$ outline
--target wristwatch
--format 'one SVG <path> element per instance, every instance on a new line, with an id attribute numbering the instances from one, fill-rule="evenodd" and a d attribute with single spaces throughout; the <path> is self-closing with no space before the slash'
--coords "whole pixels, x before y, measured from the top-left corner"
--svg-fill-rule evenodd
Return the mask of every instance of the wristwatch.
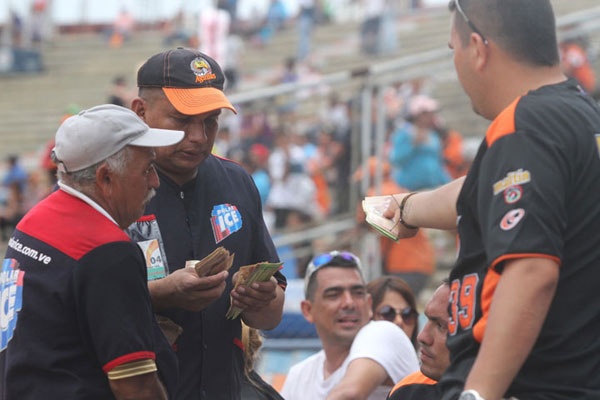
<path id="1" fill-rule="evenodd" d="M 471 389 L 462 392 L 459 398 L 459 400 L 486 400 L 475 390 Z"/>

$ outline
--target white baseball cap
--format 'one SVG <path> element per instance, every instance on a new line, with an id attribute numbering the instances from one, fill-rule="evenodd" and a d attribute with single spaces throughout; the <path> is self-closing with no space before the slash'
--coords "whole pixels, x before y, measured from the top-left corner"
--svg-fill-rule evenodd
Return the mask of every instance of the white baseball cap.
<path id="1" fill-rule="evenodd" d="M 87 168 L 104 160 L 115 154 L 127 146 L 158 147 L 173 145 L 182 140 L 185 132 L 181 131 L 151 128 L 131 110 L 124 107 L 109 104 L 105 104 L 90 108 L 68 118 L 61 124 L 56 133 L 53 151 L 55 160 L 59 169 L 63 172 L 74 172 Z"/>

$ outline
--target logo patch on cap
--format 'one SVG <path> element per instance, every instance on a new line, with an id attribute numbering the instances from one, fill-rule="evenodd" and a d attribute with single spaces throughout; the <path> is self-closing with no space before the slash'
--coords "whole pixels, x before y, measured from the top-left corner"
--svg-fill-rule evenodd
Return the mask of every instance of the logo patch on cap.
<path id="1" fill-rule="evenodd" d="M 210 64 L 204 58 L 200 57 L 196 57 L 190 64 L 190 68 L 196 76 L 196 83 L 204 83 L 205 81 L 212 80 L 216 79 L 216 75 L 212 71 Z"/>

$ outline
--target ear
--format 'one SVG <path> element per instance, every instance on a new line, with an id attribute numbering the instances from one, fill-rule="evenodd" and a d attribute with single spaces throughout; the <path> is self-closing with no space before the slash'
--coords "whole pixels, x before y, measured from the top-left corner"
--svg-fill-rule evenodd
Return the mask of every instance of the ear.
<path id="1" fill-rule="evenodd" d="M 475 62 L 475 70 L 479 71 L 483 70 L 487 65 L 490 59 L 492 43 L 488 42 L 486 43 L 480 35 L 472 32 L 471 37 L 472 47 L 474 52 Z"/>
<path id="2" fill-rule="evenodd" d="M 139 97 L 137 97 L 133 100 L 132 101 L 131 108 L 141 119 L 145 121 L 146 102 L 142 99 Z"/>
<path id="3" fill-rule="evenodd" d="M 301 310 L 304 317 L 309 323 L 314 323 L 314 320 L 312 314 L 312 303 L 308 300 L 303 300 L 301 303 Z"/>
<path id="4" fill-rule="evenodd" d="M 105 195 L 110 193 L 112 188 L 111 184 L 113 179 L 113 175 L 106 163 L 104 163 L 98 167 L 96 171 L 96 184 L 101 192 L 101 193 Z"/>

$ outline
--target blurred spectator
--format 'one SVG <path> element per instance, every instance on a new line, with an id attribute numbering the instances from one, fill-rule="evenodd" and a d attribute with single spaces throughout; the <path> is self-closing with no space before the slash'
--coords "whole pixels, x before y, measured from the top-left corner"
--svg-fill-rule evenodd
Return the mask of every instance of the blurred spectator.
<path id="1" fill-rule="evenodd" d="M 7 162 L 8 166 L 7 171 L 2 181 L 2 185 L 6 188 L 10 188 L 15 183 L 20 193 L 24 192 L 26 188 L 28 177 L 28 172 L 24 169 L 20 163 L 19 156 L 15 154 L 7 156 Z"/>
<path id="2" fill-rule="evenodd" d="M 298 42 L 296 56 L 297 60 L 300 62 L 304 61 L 310 53 L 311 49 L 312 36 L 316 19 L 316 14 L 317 10 L 316 3 L 317 0 L 298 0 L 299 10 L 297 25 L 298 23 L 297 34 Z"/>
<path id="3" fill-rule="evenodd" d="M 454 179 L 466 175 L 466 174 L 471 163 L 466 159 L 462 135 L 457 131 L 446 127 L 443 123 L 439 122 L 436 125 L 436 131 L 440 138 L 442 143 L 442 147 L 443 159 L 446 170 L 451 178 Z"/>
<path id="4" fill-rule="evenodd" d="M 425 96 L 419 95 L 412 98 L 409 105 L 407 121 L 392 134 L 389 158 L 393 168 L 393 176 L 397 184 L 411 191 L 436 187 L 448 182 L 450 178 L 444 167 L 442 155 L 442 146 L 440 138 L 434 130 L 436 114 L 439 108 L 437 101 Z"/>
<path id="5" fill-rule="evenodd" d="M 17 13 L 17 11 L 12 8 L 9 11 L 10 18 L 9 21 L 8 29 L 10 29 L 10 44 L 14 47 L 21 47 L 23 43 L 23 35 L 24 25 L 22 17 Z"/>
<path id="6" fill-rule="evenodd" d="M 122 8 L 119 13 L 113 24 L 109 34 L 109 46 L 116 48 L 121 47 L 124 42 L 130 40 L 135 28 L 135 21 L 132 15 L 126 8 Z"/>
<path id="7" fill-rule="evenodd" d="M 342 100 L 338 92 L 331 92 L 329 95 L 326 107 L 322 109 L 319 120 L 321 124 L 330 124 L 334 129 L 335 136 L 340 140 L 350 133 L 351 124 L 350 117 L 350 112 L 348 103 Z"/>
<path id="8" fill-rule="evenodd" d="M 363 0 L 363 19 L 360 30 L 361 44 L 362 52 L 366 54 L 379 54 L 379 49 L 381 26 L 385 10 L 386 0 Z"/>
<path id="9" fill-rule="evenodd" d="M 241 400 L 284 400 L 272 386 L 265 382 L 255 369 L 256 364 L 262 344 L 262 338 L 260 333 L 257 329 L 251 328 L 242 323 L 242 341 L 244 352 L 244 379 L 242 385 Z"/>
<path id="10" fill-rule="evenodd" d="M 34 0 L 31 4 L 31 9 L 29 26 L 31 42 L 33 46 L 38 47 L 48 40 L 50 35 L 50 25 L 47 0 Z"/>
<path id="11" fill-rule="evenodd" d="M 245 108 L 241 112 L 242 116 L 239 143 L 243 151 L 247 151 L 252 144 L 259 143 L 263 144 L 270 149 L 273 145 L 274 137 L 275 134 L 269 120 L 269 116 L 268 109 L 255 103 L 247 103 Z"/>
<path id="12" fill-rule="evenodd" d="M 0 236 L 2 241 L 5 242 L 8 240 L 17 224 L 24 215 L 26 211 L 24 208 L 24 195 L 17 182 L 14 182 L 7 186 L 6 187 L 5 198 L 4 202 L 0 208 Z"/>
<path id="13" fill-rule="evenodd" d="M 396 28 L 397 27 L 396 18 L 398 6 L 398 2 L 390 1 L 389 0 L 385 2 L 384 11 L 380 23 L 377 47 L 378 55 L 388 55 L 397 51 L 398 47 L 398 42 Z"/>
<path id="14" fill-rule="evenodd" d="M 257 39 L 256 44 L 263 46 L 269 43 L 274 35 L 279 31 L 285 27 L 289 16 L 285 4 L 283 0 L 271 0 L 264 23 L 257 35 Z"/>
<path id="15" fill-rule="evenodd" d="M 131 102 L 136 95 L 135 92 L 128 87 L 127 81 L 124 76 L 118 75 L 113 80 L 108 94 L 107 103 L 116 105 L 128 108 L 130 108 Z"/>
<path id="16" fill-rule="evenodd" d="M 271 188 L 271 180 L 267 168 L 269 157 L 269 149 L 261 143 L 254 143 L 250 148 L 245 158 L 243 163 L 246 169 L 251 175 L 255 183 L 260 195 L 261 200 L 263 207 L 266 202 Z"/>
<path id="17" fill-rule="evenodd" d="M 187 13 L 180 9 L 171 19 L 167 21 L 164 27 L 164 39 L 163 44 L 168 47 L 173 47 L 176 43 L 187 47 L 195 47 L 191 40 L 196 29 L 195 25 Z"/>
<path id="18" fill-rule="evenodd" d="M 382 262 L 382 272 L 386 275 L 393 275 L 401 278 L 409 284 L 416 296 L 420 295 L 434 271 L 436 262 L 434 249 L 425 231 L 420 229 L 414 237 L 397 241 L 391 240 L 383 236 L 379 237 Z M 390 195 L 396 193 L 407 192 L 404 188 L 398 186 L 391 176 L 391 168 L 388 162 L 380 160 L 376 157 L 370 157 L 364 166 L 359 168 L 353 175 L 353 181 L 359 181 L 369 178 L 370 185 L 367 191 L 366 196 L 379 195 Z M 356 219 L 363 227 L 367 228 L 364 212 L 359 204 L 356 213 Z M 379 189 L 375 184 L 375 179 L 378 168 L 380 168 L 381 178 L 381 185 Z M 364 176 L 365 172 L 369 173 L 369 177 Z"/>
<path id="19" fill-rule="evenodd" d="M 297 95 L 300 100 L 305 100 L 314 96 L 324 96 L 328 95 L 331 89 L 329 85 L 323 82 L 322 64 L 321 60 L 312 57 L 304 60 L 304 61 L 298 70 L 299 74 L 298 73 L 299 82 L 307 84 L 313 84 L 308 87 L 298 91 Z"/>
<path id="20" fill-rule="evenodd" d="M 301 210 L 312 217 L 317 214 L 318 210 L 316 202 L 316 189 L 313 181 L 305 170 L 306 158 L 303 149 L 291 141 L 289 135 L 284 131 L 280 131 L 275 138 L 275 146 L 269 158 L 268 165 L 272 183 L 271 190 L 266 205 L 275 215 L 275 229 L 282 229 L 286 227 L 289 213 L 293 210 Z"/>
<path id="21" fill-rule="evenodd" d="M 54 135 L 47 142 L 41 157 L 40 164 L 42 169 L 46 174 L 47 193 L 54 189 L 57 182 L 56 172 L 58 168 L 51 158 L 51 154 L 55 144 Z M 80 112 L 80 107 L 75 104 L 69 104 L 65 110 L 65 113 L 61 117 L 59 121 L 59 125 L 63 123 L 67 118 Z"/>
<path id="22" fill-rule="evenodd" d="M 596 78 L 594 70 L 589 60 L 584 42 L 581 38 L 571 38 L 563 40 L 560 44 L 561 58 L 561 63 L 563 71 L 567 76 L 575 79 L 579 82 L 583 89 L 591 95 L 595 95 L 597 90 L 596 83 Z"/>
<path id="23" fill-rule="evenodd" d="M 222 69 L 227 69 L 227 39 L 230 33 L 231 21 L 231 17 L 229 13 L 226 9 L 226 5 L 224 0 L 219 0 L 216 8 L 211 3 L 200 11 L 198 29 L 199 50 L 213 58 L 218 62 Z"/>
<path id="24" fill-rule="evenodd" d="M 241 60 L 240 59 L 245 45 L 243 40 L 239 35 L 230 33 L 226 40 L 226 44 L 227 50 L 225 56 L 225 61 L 224 72 L 226 79 L 225 86 L 225 90 L 229 92 L 237 90 L 239 86 L 241 78 L 239 70 Z"/>
<path id="25" fill-rule="evenodd" d="M 334 136 L 334 130 L 329 126 L 322 126 L 317 135 L 317 145 L 315 154 L 307 160 L 307 169 L 313 178 L 317 189 L 317 199 L 323 215 L 329 215 L 338 211 L 337 202 L 337 195 L 340 191 L 340 186 L 347 185 L 346 179 L 347 175 L 342 175 L 342 168 L 348 156 L 345 151 L 345 145 Z"/>
<path id="26" fill-rule="evenodd" d="M 275 100 L 277 107 L 278 123 L 281 125 L 288 121 L 293 121 L 295 118 L 295 113 L 298 106 L 298 100 L 295 92 L 277 96 Z M 297 61 L 295 57 L 288 57 L 284 59 L 280 68 L 280 72 L 276 73 L 274 79 L 270 80 L 270 84 L 274 85 L 298 82 L 300 77 L 297 67 Z"/>
<path id="27" fill-rule="evenodd" d="M 19 156 L 13 154 L 7 157 L 8 166 L 7 171 L 2 181 L 2 185 L 5 193 L 5 201 L 0 210 L 0 227 L 2 240 L 5 242 L 16 225 L 25 213 L 25 197 L 29 176 L 28 172 L 22 167 L 19 161 Z"/>

